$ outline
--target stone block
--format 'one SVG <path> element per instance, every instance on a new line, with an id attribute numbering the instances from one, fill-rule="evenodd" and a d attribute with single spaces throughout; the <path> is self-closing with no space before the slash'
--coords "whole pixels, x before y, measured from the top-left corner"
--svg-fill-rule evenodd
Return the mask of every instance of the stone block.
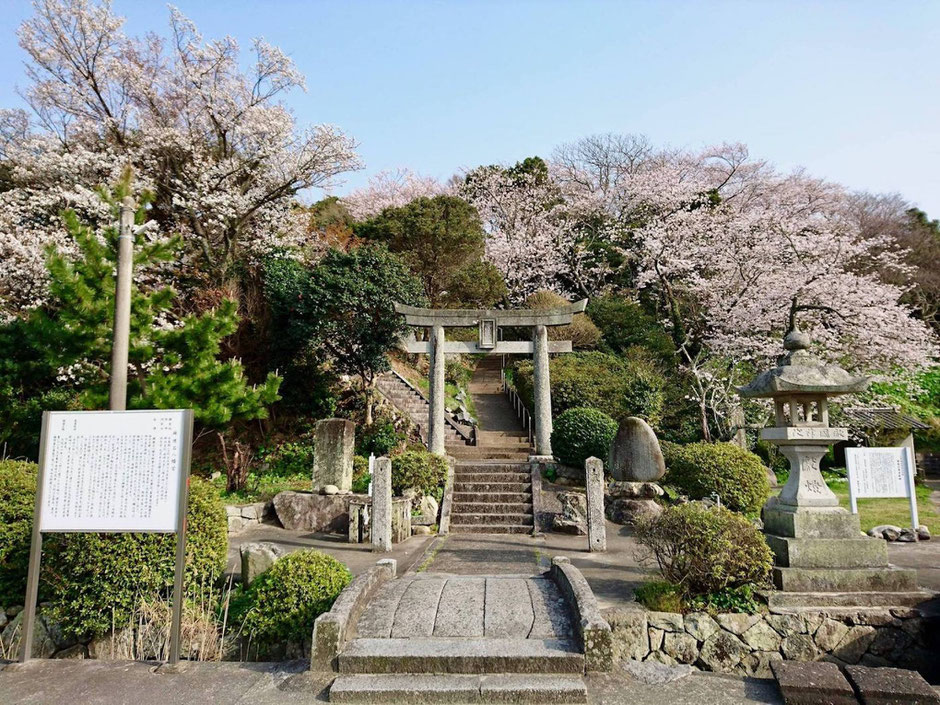
<path id="1" fill-rule="evenodd" d="M 669 632 L 664 634 L 663 647 L 664 652 L 673 658 L 679 663 L 686 664 L 691 664 L 695 662 L 699 653 L 697 640 L 688 633 Z"/>
<path id="2" fill-rule="evenodd" d="M 762 512 L 765 533 L 783 537 L 804 538 L 859 538 L 860 532 L 859 517 L 841 509 L 824 510 L 820 509 L 796 509 L 783 507 L 768 501 Z"/>
<path id="3" fill-rule="evenodd" d="M 603 614 L 611 627 L 613 655 L 615 661 L 630 660 L 640 660 L 646 657 L 650 651 L 650 642 L 648 632 L 647 613 L 641 609 L 625 609 L 621 610 L 608 610 Z"/>
<path id="4" fill-rule="evenodd" d="M 351 489 L 353 470 L 353 463 L 355 436 L 355 423 L 344 419 L 324 419 L 316 423 L 315 432 L 314 465 L 313 470 L 313 490 L 317 492 L 326 485 L 334 485 L 342 492 L 347 492 Z"/>
<path id="5" fill-rule="evenodd" d="M 684 615 L 684 625 L 685 631 L 698 641 L 705 641 L 716 632 L 720 629 L 717 623 L 709 614 L 702 612 L 697 613 L 692 613 Z"/>
<path id="6" fill-rule="evenodd" d="M 776 661 L 771 664 L 772 673 L 776 678 L 786 705 L 857 705 L 854 692 L 852 687 L 835 664 L 826 662 L 798 663 L 786 661 Z"/>
<path id="7" fill-rule="evenodd" d="M 903 569 L 892 566 L 873 568 L 811 568 L 777 567 L 773 568 L 773 579 L 776 589 L 787 592 L 877 592 L 875 593 L 917 591 L 916 571 L 912 569 Z"/>
<path id="8" fill-rule="evenodd" d="M 781 635 L 765 621 L 760 620 L 747 630 L 741 635 L 744 642 L 754 650 L 767 651 L 777 651 L 780 647 L 782 639 Z"/>
<path id="9" fill-rule="evenodd" d="M 586 516 L 589 552 L 605 552 L 607 547 L 606 540 L 606 525 L 604 499 L 605 480 L 602 460 L 592 456 L 585 461 L 586 493 Z"/>
<path id="10" fill-rule="evenodd" d="M 940 697 L 917 672 L 894 668 L 870 668 L 862 666 L 848 666 L 845 671 L 849 679 L 858 691 L 859 697 L 863 705 L 940 705 Z"/>
<path id="11" fill-rule="evenodd" d="M 883 567 L 888 565 L 887 547 L 884 541 L 868 538 L 810 539 L 778 536 L 766 533 L 765 538 L 775 557 L 775 564 L 782 567 L 833 568 Z"/>
<path id="12" fill-rule="evenodd" d="M 654 431 L 644 420 L 637 417 L 630 417 L 621 422 L 611 447 L 608 459 L 608 468 L 611 476 L 614 480 L 641 482 L 654 482 L 662 478 L 666 470 L 663 455 L 657 438 Z"/>
<path id="13" fill-rule="evenodd" d="M 253 542 L 240 546 L 240 556 L 242 582 L 247 588 L 261 573 L 270 568 L 273 563 L 284 554 L 284 550 L 277 544 L 270 542 Z"/>
<path id="14" fill-rule="evenodd" d="M 323 495 L 307 492 L 285 491 L 275 496 L 273 502 L 274 510 L 278 520 L 285 529 L 324 532 L 346 532 L 348 523 L 348 509 L 350 501 L 357 495 Z"/>
<path id="15" fill-rule="evenodd" d="M 761 619 L 761 615 L 752 615 L 741 613 L 725 613 L 716 615 L 716 619 L 720 627 L 736 635 L 741 636 Z"/>
<path id="16" fill-rule="evenodd" d="M 632 525 L 642 520 L 655 518 L 663 511 L 662 506 L 652 499 L 608 499 L 605 508 L 605 516 L 612 522 L 623 525 Z"/>
<path id="17" fill-rule="evenodd" d="M 750 653 L 750 649 L 735 636 L 723 630 L 717 632 L 702 645 L 698 661 L 710 670 L 717 672 L 730 672 Z"/>
<path id="18" fill-rule="evenodd" d="M 682 614 L 667 612 L 659 612 L 653 611 L 648 613 L 648 620 L 649 626 L 672 632 L 680 632 L 684 631 L 684 622 Z"/>

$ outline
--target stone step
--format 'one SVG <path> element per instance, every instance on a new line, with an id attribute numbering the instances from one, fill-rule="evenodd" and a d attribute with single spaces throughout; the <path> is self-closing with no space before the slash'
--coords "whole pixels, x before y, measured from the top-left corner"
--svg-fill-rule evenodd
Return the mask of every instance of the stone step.
<path id="1" fill-rule="evenodd" d="M 777 589 L 786 592 L 884 592 L 893 593 L 918 590 L 917 581 L 917 574 L 915 570 L 887 566 L 872 568 L 806 568 L 774 567 L 773 572 L 773 582 Z"/>
<path id="2" fill-rule="evenodd" d="M 775 564 L 784 567 L 817 568 L 849 568 L 884 567 L 888 565 L 887 543 L 883 540 L 868 537 L 831 539 L 819 538 L 810 539 L 783 537 L 766 534 L 765 539 L 775 555 Z"/>
<path id="3" fill-rule="evenodd" d="M 462 483 L 512 482 L 521 483 L 531 481 L 531 476 L 529 472 L 508 471 L 496 472 L 477 472 L 455 471 L 455 481 Z"/>
<path id="4" fill-rule="evenodd" d="M 472 461 L 467 460 L 458 462 L 455 466 L 455 472 L 465 471 L 482 472 L 511 471 L 521 471 L 530 472 L 530 465 L 526 462 L 508 462 L 497 460 L 490 460 Z"/>
<path id="5" fill-rule="evenodd" d="M 502 514 L 527 514 L 531 515 L 533 511 L 531 501 L 527 502 L 518 502 L 508 503 L 488 501 L 471 502 L 459 501 L 455 500 L 452 509 L 452 515 L 463 514 L 493 513 Z"/>
<path id="6" fill-rule="evenodd" d="M 838 608 L 854 608 L 857 612 L 859 608 L 875 607 L 915 607 L 936 598 L 938 593 L 917 590 L 897 592 L 783 592 L 774 590 L 763 594 L 768 604 L 768 608 L 773 612 L 805 608 L 817 611 L 821 608 L 833 607 Z"/>
<path id="7" fill-rule="evenodd" d="M 476 524 L 462 524 L 458 525 L 452 524 L 450 533 L 499 535 L 504 534 L 530 534 L 533 529 L 533 525 L 520 525 L 512 524 L 498 525 Z"/>
<path id="8" fill-rule="evenodd" d="M 517 493 L 524 492 L 531 489 L 530 483 L 524 482 L 488 482 L 484 483 L 464 482 L 457 480 L 454 486 L 455 492 L 464 493 Z"/>
<path id="9" fill-rule="evenodd" d="M 533 515 L 531 512 L 527 513 L 497 513 L 493 512 L 485 513 L 476 513 L 458 512 L 456 506 L 451 516 L 451 526 L 462 525 L 512 525 L 527 526 L 531 527 L 533 524 Z"/>
<path id="10" fill-rule="evenodd" d="M 454 492 L 453 497 L 454 506 L 456 507 L 467 503 L 485 503 L 522 504 L 531 505 L 532 499 L 531 490 L 528 492 L 507 492 L 485 493 L 463 492 Z"/>
<path id="11" fill-rule="evenodd" d="M 528 459 L 529 453 L 522 453 L 503 450 L 496 450 L 472 446 L 468 446 L 465 450 L 461 449 L 459 452 L 453 453 L 447 452 L 458 460 L 497 460 L 523 462 Z"/>
<path id="12" fill-rule="evenodd" d="M 337 677 L 332 684 L 329 695 L 330 702 L 374 704 L 391 702 L 405 704 L 450 703 L 587 703 L 586 688 L 581 678 L 573 675 L 500 674 L 478 675 L 379 674 L 375 675 L 345 675 Z"/>
<path id="13" fill-rule="evenodd" d="M 361 673 L 370 674 L 430 674 L 583 673 L 584 659 L 577 642 L 571 639 L 430 638 L 355 638 L 338 657 L 339 672 L 343 674 Z"/>

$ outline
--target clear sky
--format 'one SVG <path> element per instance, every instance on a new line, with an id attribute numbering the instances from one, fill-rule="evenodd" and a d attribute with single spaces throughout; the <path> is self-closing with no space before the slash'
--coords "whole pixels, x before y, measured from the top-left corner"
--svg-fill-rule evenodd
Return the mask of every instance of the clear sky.
<path id="1" fill-rule="evenodd" d="M 900 193 L 938 218 L 940 213 L 940 1 L 733 2 L 456 1 L 176 0 L 207 38 L 231 34 L 244 43 L 259 35 L 288 52 L 308 78 L 308 92 L 288 99 L 301 122 L 334 122 L 358 140 L 366 169 L 349 177 L 339 193 L 362 184 L 375 171 L 403 166 L 444 179 L 461 167 L 549 154 L 555 145 L 597 132 L 645 133 L 655 144 L 694 148 L 724 141 L 745 142 L 753 153 L 787 169 L 799 166 L 857 189 Z M 13 33 L 30 9 L 28 0 L 0 0 L 0 107 L 19 105 L 14 86 L 23 84 L 22 54 Z M 159 0 L 114 0 L 117 11 L 128 18 L 126 32 L 166 31 L 167 9 Z"/>

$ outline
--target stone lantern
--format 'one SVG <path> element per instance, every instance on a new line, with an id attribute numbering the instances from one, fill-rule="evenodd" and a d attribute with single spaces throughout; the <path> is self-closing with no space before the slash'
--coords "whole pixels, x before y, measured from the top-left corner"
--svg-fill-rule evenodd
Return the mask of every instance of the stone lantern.
<path id="1" fill-rule="evenodd" d="M 848 429 L 829 426 L 828 403 L 829 397 L 864 391 L 869 379 L 853 376 L 839 366 L 825 364 L 809 352 L 810 336 L 793 329 L 784 340 L 785 353 L 774 368 L 763 373 L 738 391 L 743 398 L 772 398 L 775 408 L 775 426 L 761 430 L 761 438 L 778 446 L 791 463 L 789 479 L 778 495 L 769 499 L 762 511 L 766 539 L 775 556 L 773 579 L 778 591 L 800 595 L 771 594 L 771 606 L 910 604 L 921 598 L 922 593 L 916 592 L 916 571 L 896 568 L 888 564 L 886 542 L 865 536 L 860 530 L 859 518 L 839 506 L 839 501 L 825 483 L 820 470 L 820 462 L 830 445 L 848 439 Z"/>

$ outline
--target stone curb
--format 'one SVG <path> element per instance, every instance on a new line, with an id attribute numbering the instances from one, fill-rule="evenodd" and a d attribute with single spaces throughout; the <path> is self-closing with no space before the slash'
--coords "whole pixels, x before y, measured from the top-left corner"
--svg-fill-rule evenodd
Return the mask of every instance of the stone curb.
<path id="1" fill-rule="evenodd" d="M 569 558 L 557 556 L 552 559 L 552 565 L 548 576 L 556 583 L 575 615 L 585 658 L 585 671 L 590 672 L 608 672 L 613 670 L 612 639 L 611 627 L 602 616 L 595 597 L 588 583 L 579 570 L 570 564 Z"/>
<path id="2" fill-rule="evenodd" d="M 324 672 L 337 670 L 336 658 L 345 646 L 357 621 L 379 586 L 390 580 L 395 579 L 397 574 L 397 561 L 393 559 L 382 559 L 374 567 L 354 579 L 338 596 L 330 611 L 319 616 L 315 621 L 313 633 L 310 670 Z"/>

